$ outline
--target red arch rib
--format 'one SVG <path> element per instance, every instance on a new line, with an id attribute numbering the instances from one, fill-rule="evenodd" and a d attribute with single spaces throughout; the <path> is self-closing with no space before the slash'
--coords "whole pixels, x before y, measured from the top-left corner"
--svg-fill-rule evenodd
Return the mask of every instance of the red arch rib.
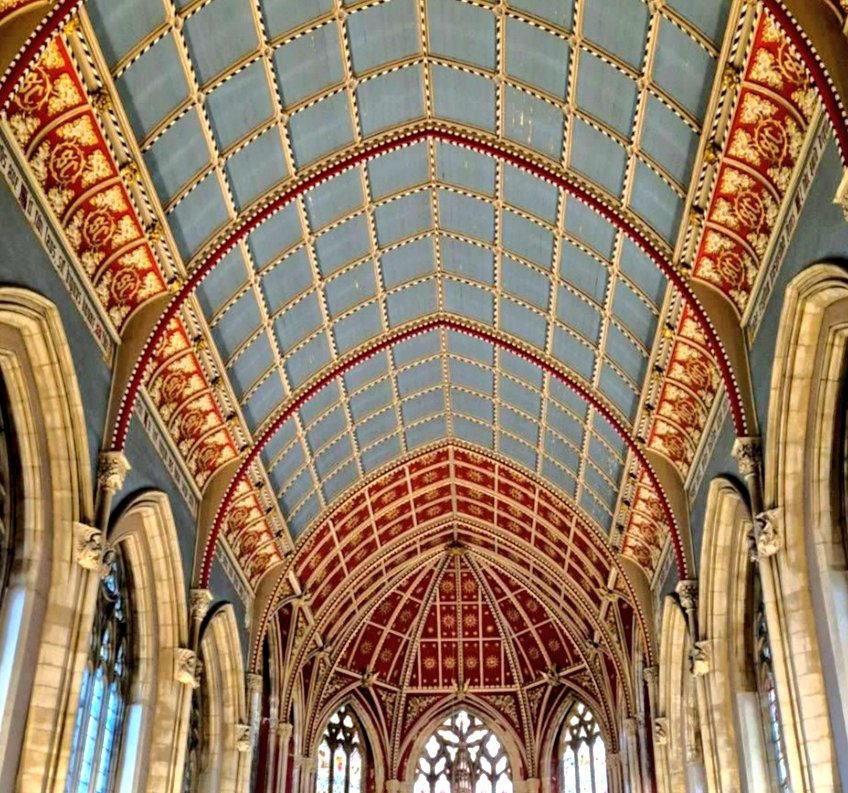
<path id="1" fill-rule="evenodd" d="M 580 201 L 621 231 L 655 263 L 690 306 L 706 337 L 709 350 L 716 359 L 730 403 L 737 435 L 746 435 L 746 420 L 730 362 L 704 310 L 683 278 L 655 245 L 640 231 L 584 188 L 562 175 L 556 174 L 533 162 L 493 144 L 470 139 L 456 133 L 435 127 L 425 127 L 377 144 L 356 153 L 291 187 L 247 220 L 227 237 L 194 271 L 166 308 L 150 335 L 136 365 L 125 393 L 112 435 L 111 448 L 121 451 L 125 445 L 132 411 L 154 350 L 171 321 L 191 294 L 232 248 L 272 216 L 302 195 L 320 184 L 369 160 L 425 140 L 434 139 L 462 146 L 507 163 L 548 182 Z"/>
<path id="2" fill-rule="evenodd" d="M 222 529 L 224 518 L 234 499 L 239 483 L 272 437 L 295 412 L 337 378 L 355 366 L 387 349 L 413 337 L 437 329 L 448 329 L 485 341 L 525 359 L 572 390 L 601 414 L 625 442 L 646 473 L 660 500 L 663 512 L 670 529 L 678 572 L 681 579 L 688 578 L 688 569 L 679 532 L 670 504 L 654 471 L 645 454 L 628 430 L 606 406 L 577 381 L 560 371 L 538 356 L 511 342 L 479 329 L 469 327 L 449 318 L 438 318 L 379 342 L 323 376 L 292 401 L 263 433 L 247 453 L 233 477 L 217 509 L 213 525 L 203 552 L 199 586 L 203 588 L 207 585 L 218 537 Z"/>

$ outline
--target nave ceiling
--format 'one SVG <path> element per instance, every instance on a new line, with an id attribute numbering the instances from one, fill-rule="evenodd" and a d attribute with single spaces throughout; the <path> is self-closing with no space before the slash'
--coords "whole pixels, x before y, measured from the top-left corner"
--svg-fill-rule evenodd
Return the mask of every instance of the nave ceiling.
<path id="1" fill-rule="evenodd" d="M 750 432 L 746 373 L 733 354 L 734 331 L 750 320 L 779 221 L 823 112 L 807 60 L 762 6 L 728 2 L 390 0 L 342 3 L 277 0 L 91 0 L 48 44 L 5 105 L 5 123 L 113 330 L 135 357 L 125 368 L 127 396 L 112 412 L 112 448 L 123 448 L 140 388 L 176 447 L 211 527 L 195 575 L 204 584 L 221 533 L 252 590 L 273 591 L 265 619 L 297 592 L 310 617 L 303 657 L 325 644 L 332 649 L 321 686 L 373 671 L 387 691 L 451 687 L 424 675 L 427 629 L 446 635 L 438 614 L 445 581 L 473 582 L 477 608 L 498 643 L 498 685 L 513 699 L 524 730 L 531 687 L 548 673 L 589 667 L 584 648 L 594 642 L 606 660 L 586 696 L 605 704 L 632 696 L 631 655 L 648 627 L 628 575 L 652 581 L 664 561 L 686 578 L 691 562 L 684 494 L 714 415 L 728 409 L 738 435 Z M 357 655 L 369 630 L 396 637 L 402 668 Z M 526 599 L 542 607 L 547 618 L 519 637 L 507 614 Z M 383 604 L 414 603 L 419 616 L 405 632 L 379 618 Z M 403 492 L 376 510 L 371 492 L 403 471 Z M 341 540 L 341 514 L 358 514 L 363 504 L 357 539 Z M 465 455 L 480 480 L 462 481 L 456 462 Z M 546 508 L 561 516 L 531 538 Z M 324 597 L 362 585 L 362 600 Z M 431 458 L 432 479 L 413 476 L 412 468 Z M 376 566 L 370 585 L 356 570 L 362 559 Z M 526 575 L 535 564 L 549 571 L 550 584 Z M 558 659 L 543 648 L 552 637 L 563 647 Z M 518 478 L 520 498 L 497 487 Z M 397 540 L 380 539 L 397 522 Z"/>

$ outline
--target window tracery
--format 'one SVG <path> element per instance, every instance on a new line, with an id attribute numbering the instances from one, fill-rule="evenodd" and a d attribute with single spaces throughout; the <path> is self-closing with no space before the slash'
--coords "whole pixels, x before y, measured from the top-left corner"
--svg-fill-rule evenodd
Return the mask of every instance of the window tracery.
<path id="1" fill-rule="evenodd" d="M 318 749 L 315 791 L 319 793 L 362 793 L 364 773 L 364 750 L 357 721 L 348 705 L 344 705 L 330 718 Z"/>
<path id="2" fill-rule="evenodd" d="M 608 783 L 606 749 L 600 728 L 591 710 L 581 702 L 576 702 L 567 713 L 560 739 L 560 793 L 608 793 Z"/>
<path id="3" fill-rule="evenodd" d="M 414 793 L 512 793 L 513 787 L 510 764 L 503 744 L 494 732 L 480 719 L 464 710 L 459 710 L 446 719 L 429 738 L 418 761 L 418 772 L 414 787 Z"/>
<path id="4" fill-rule="evenodd" d="M 87 661 L 83 677 L 73 737 L 66 793 L 106 793 L 113 788 L 129 692 L 131 653 L 131 625 L 127 573 L 119 550 L 110 550 L 105 560 L 107 569 L 100 584 Z"/>

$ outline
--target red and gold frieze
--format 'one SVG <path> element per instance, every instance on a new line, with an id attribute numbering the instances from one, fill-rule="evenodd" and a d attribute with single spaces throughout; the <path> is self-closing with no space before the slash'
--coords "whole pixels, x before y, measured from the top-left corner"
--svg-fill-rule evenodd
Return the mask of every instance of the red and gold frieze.
<path id="1" fill-rule="evenodd" d="M 811 120 L 818 103 L 818 96 L 805 65 L 785 34 L 771 17 L 764 13 L 759 20 L 741 82 L 735 112 L 720 161 L 711 202 L 705 217 L 705 224 L 692 275 L 721 290 L 731 301 L 741 316 L 745 310 L 769 245 L 781 207 L 786 198 Z"/>
<path id="2" fill-rule="evenodd" d="M 60 36 L 53 39 L 27 74 L 8 105 L 8 123 L 33 176 L 43 191 L 46 203 L 112 323 L 119 333 L 135 310 L 150 299 L 167 291 L 165 281 L 124 181 L 70 53 Z M 178 317 L 169 324 L 152 357 L 147 385 L 151 399 L 199 489 L 203 488 L 213 474 L 237 455 L 236 448 L 184 323 Z M 249 580 L 254 584 L 265 568 L 280 559 L 271 530 L 252 488 L 229 512 L 233 522 L 227 535 Z M 249 529 L 235 529 L 246 500 L 253 500 Z"/>
<path id="3" fill-rule="evenodd" d="M 706 422 L 721 382 L 720 374 L 701 328 L 692 315 L 691 309 L 687 305 L 681 313 L 674 342 L 648 437 L 647 447 L 668 457 L 684 480 L 693 461 Z"/>
<path id="4" fill-rule="evenodd" d="M 637 482 L 630 510 L 629 521 L 622 544 L 622 555 L 633 560 L 646 571 L 650 580 L 656 570 L 669 530 L 665 521 L 664 512 L 659 498 L 646 473 L 642 471 Z"/>
<path id="5" fill-rule="evenodd" d="M 146 300 L 165 289 L 165 284 L 122 179 L 67 50 L 59 39 L 53 39 L 36 66 L 29 71 L 10 103 L 8 114 L 10 127 L 53 213 L 115 327 L 120 330 L 133 311 Z"/>

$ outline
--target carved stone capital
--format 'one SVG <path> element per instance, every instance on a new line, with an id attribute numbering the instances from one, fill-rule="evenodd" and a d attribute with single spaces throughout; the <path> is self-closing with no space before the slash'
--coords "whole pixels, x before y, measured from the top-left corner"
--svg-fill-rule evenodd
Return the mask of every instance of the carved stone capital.
<path id="1" fill-rule="evenodd" d="M 693 611 L 697 607 L 698 595 L 698 581 L 695 579 L 685 579 L 678 582 L 675 590 L 679 597 L 682 608 L 687 612 Z"/>
<path id="2" fill-rule="evenodd" d="M 668 744 L 668 734 L 669 728 L 668 719 L 665 717 L 659 717 L 654 719 L 653 727 L 654 733 L 654 739 L 657 744 L 663 746 Z"/>
<path id="3" fill-rule="evenodd" d="M 756 547 L 758 559 L 763 559 L 774 555 L 783 547 L 783 529 L 782 510 L 778 508 L 765 511 L 758 514 L 755 519 L 756 531 Z"/>
<path id="4" fill-rule="evenodd" d="M 643 679 L 648 685 L 652 685 L 658 681 L 659 670 L 658 666 L 654 665 L 652 666 L 648 666 L 643 669 Z"/>
<path id="5" fill-rule="evenodd" d="M 104 537 L 100 529 L 76 521 L 73 525 L 74 541 L 74 559 L 84 569 L 97 572 L 102 574 L 105 549 Z"/>
<path id="6" fill-rule="evenodd" d="M 123 486 L 127 473 L 132 469 L 124 453 L 117 451 L 104 451 L 99 454 L 97 470 L 97 483 L 99 487 L 114 493 L 118 492 Z"/>
<path id="7" fill-rule="evenodd" d="M 282 743 L 287 744 L 293 733 L 293 724 L 285 722 L 287 723 L 280 723 L 277 725 L 276 732 L 278 738 Z"/>
<path id="8" fill-rule="evenodd" d="M 690 653 L 690 671 L 693 676 L 698 677 L 703 676 L 709 673 L 711 669 L 711 642 L 707 640 L 702 640 L 694 643 Z"/>
<path id="9" fill-rule="evenodd" d="M 202 622 L 208 612 L 213 599 L 212 593 L 207 589 L 191 589 L 189 593 L 190 607 L 190 611 L 193 621 Z"/>
<path id="10" fill-rule="evenodd" d="M 183 684 L 188 685 L 195 689 L 199 687 L 200 683 L 198 675 L 198 661 L 196 653 L 192 650 L 187 648 L 176 648 L 174 658 L 174 679 Z"/>
<path id="11" fill-rule="evenodd" d="M 263 689 L 263 679 L 261 675 L 247 672 L 246 679 L 247 691 L 254 693 L 261 693 Z"/>
<path id="12" fill-rule="evenodd" d="M 732 455 L 737 462 L 737 466 L 741 475 L 746 476 L 753 474 L 761 468 L 762 458 L 761 439 L 758 437 L 740 437 L 735 440 L 732 450 Z"/>
<path id="13" fill-rule="evenodd" d="M 247 752 L 250 748 L 250 727 L 248 724 L 238 723 L 235 726 L 235 745 L 238 752 Z"/>
<path id="14" fill-rule="evenodd" d="M 616 752 L 609 752 L 606 756 L 607 762 L 607 766 L 612 769 L 617 769 L 621 764 L 621 757 L 620 753 Z"/>

